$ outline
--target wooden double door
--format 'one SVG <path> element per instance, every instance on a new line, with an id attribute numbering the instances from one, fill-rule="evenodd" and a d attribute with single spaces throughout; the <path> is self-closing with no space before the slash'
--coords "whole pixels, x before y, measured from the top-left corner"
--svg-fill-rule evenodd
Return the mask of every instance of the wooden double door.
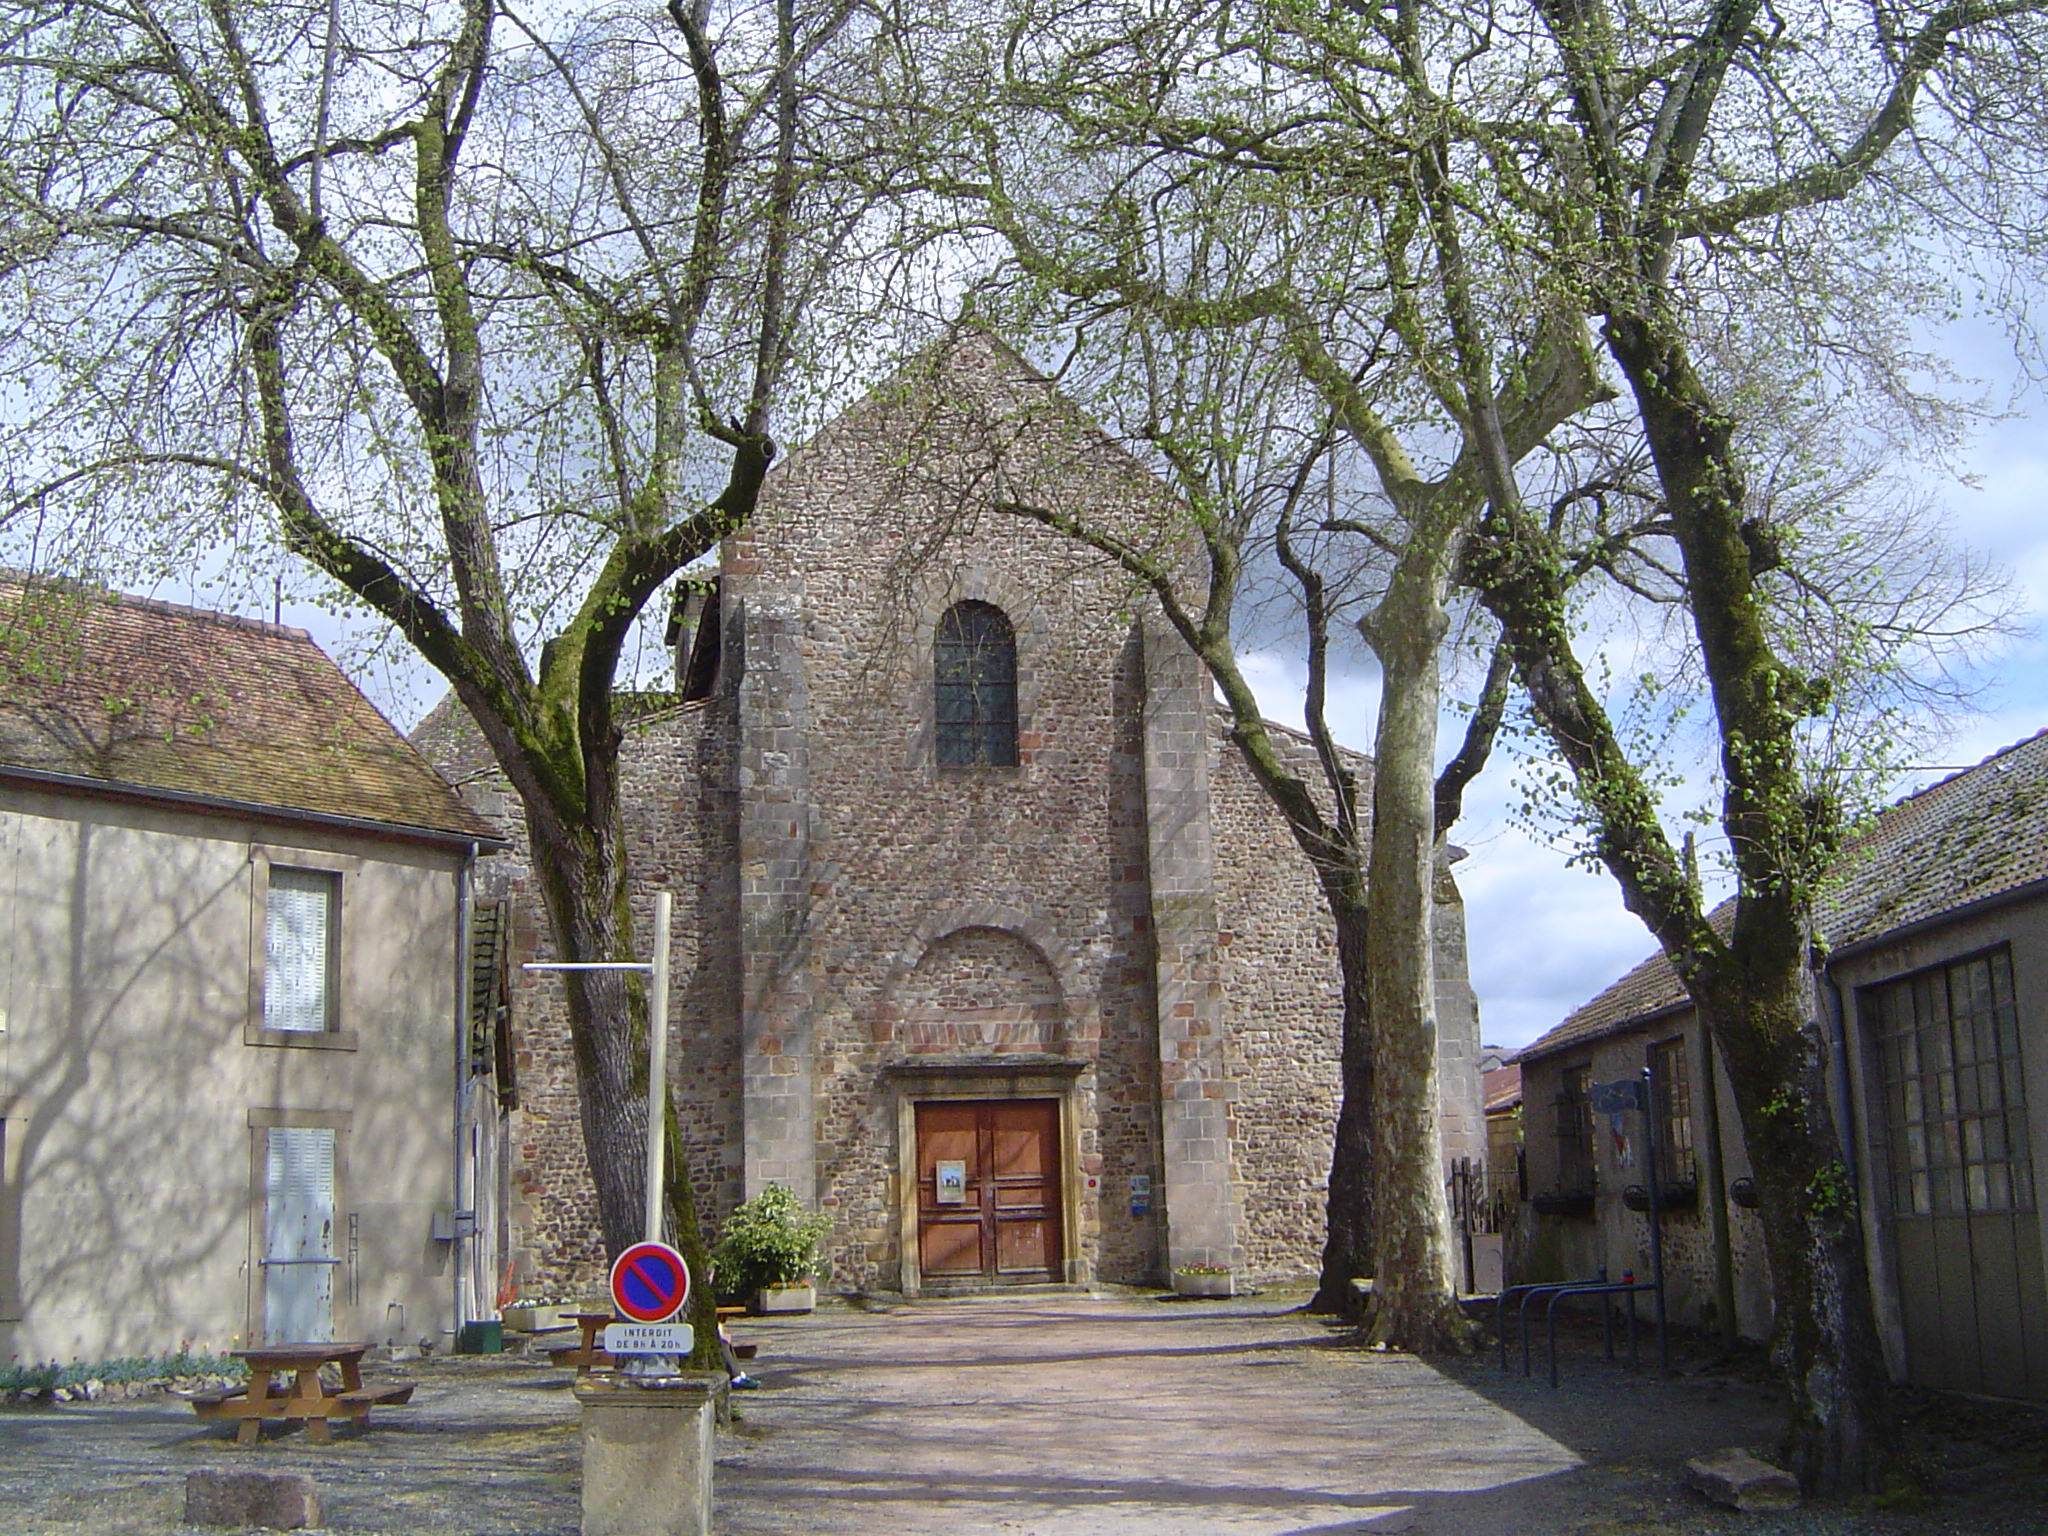
<path id="1" fill-rule="evenodd" d="M 1013 1100 L 924 1102 L 916 1105 L 919 1265 L 926 1284 L 1021 1283 L 1063 1280 L 1059 1103 L 1055 1098 Z"/>

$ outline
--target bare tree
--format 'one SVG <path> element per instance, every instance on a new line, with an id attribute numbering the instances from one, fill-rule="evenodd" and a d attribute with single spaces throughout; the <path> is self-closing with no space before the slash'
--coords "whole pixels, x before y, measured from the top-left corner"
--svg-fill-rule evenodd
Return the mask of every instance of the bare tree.
<path id="1" fill-rule="evenodd" d="M 390 624 L 453 685 L 520 799 L 557 955 L 572 962 L 630 958 L 634 925 L 618 798 L 617 673 L 632 626 L 664 581 L 749 518 L 799 387 L 820 385 L 811 357 L 842 355 L 841 322 L 887 280 L 864 242 L 886 168 L 840 87 L 862 74 L 879 27 L 846 0 L 619 8 L 543 25 L 491 0 L 399 11 L 342 0 L 306 7 L 21 1 L 0 36 L 0 262 L 17 296 L 0 343 L 7 376 L 22 383 L 0 422 L 0 532 L 41 564 L 85 571 L 220 559 L 223 545 L 280 545 Z M 601 1230 L 614 1249 L 638 1234 L 646 1061 L 644 996 L 615 971 L 571 973 L 568 1010 Z M 686 1250 L 699 1248 L 692 1203 L 671 1135 L 671 1213 Z"/>
<path id="2" fill-rule="evenodd" d="M 1628 393 L 1656 472 L 1698 663 L 1713 709 L 1723 794 L 1720 817 L 1737 883 L 1730 928 L 1719 932 L 1657 816 L 1656 798 L 1574 656 L 1558 550 L 1526 508 L 1505 454 L 1489 460 L 1489 516 L 1467 567 L 1505 628 L 1521 680 L 1588 810 L 1598 853 L 1672 961 L 1726 1063 L 1759 1184 L 1777 1317 L 1776 1345 L 1794 1405 L 1788 1453 L 1803 1484 L 1817 1493 L 1871 1489 L 1896 1472 L 1896 1437 L 1847 1166 L 1826 1106 L 1808 970 L 1814 889 L 1839 841 L 1837 787 L 1807 772 L 1812 725 L 1834 706 L 1834 686 L 1772 621 L 1774 590 L 1790 581 L 1786 547 L 1759 511 L 1742 426 L 1759 404 L 1713 356 L 1715 342 L 1746 321 L 1789 324 L 1808 367 L 1899 393 L 1907 380 L 1904 317 L 1925 263 L 1900 265 L 1900 244 L 1873 260 L 1910 215 L 1959 238 L 1970 235 L 1976 199 L 1953 201 L 1938 172 L 1979 156 L 2000 164 L 2005 179 L 1984 203 L 2008 208 L 2017 184 L 2038 188 L 2039 95 L 2012 89 L 2042 62 L 2043 23 L 2034 6 L 1963 3 L 1845 16 L 1777 12 L 1737 0 L 1655 11 L 1626 4 L 1539 6 L 1525 21 L 1549 116 L 1519 128 L 1520 142 L 1570 171 L 1552 184 L 1539 259 L 1595 320 Z"/>
<path id="3" fill-rule="evenodd" d="M 1150 589 L 1225 697 L 1238 747 L 1315 870 L 1336 926 L 1344 982 L 1343 1079 L 1319 1306 L 1341 1306 L 1353 1275 L 1374 1275 L 1374 1336 L 1409 1348 L 1456 1348 L 1466 1337 L 1450 1282 L 1437 1118 L 1438 1068 L 1431 930 L 1438 850 L 1462 785 L 1483 761 L 1497 702 L 1441 783 L 1434 771 L 1448 608 L 1461 548 L 1485 504 L 1480 456 L 1492 440 L 1468 432 L 1464 388 L 1437 341 L 1443 323 L 1417 273 L 1467 266 L 1467 247 L 1508 227 L 1471 219 L 1449 192 L 1455 145 L 1440 134 L 1424 161 L 1387 147 L 1429 102 L 1422 38 L 1390 69 L 1337 102 L 1315 82 L 1268 94 L 1283 37 L 1262 14 L 1203 9 L 1172 19 L 1116 3 L 1044 15 L 1027 3 L 967 40 L 944 81 L 919 76 L 920 60 L 904 61 L 916 135 L 929 147 L 927 177 L 971 234 L 992 237 L 1015 277 L 989 285 L 989 304 L 1018 299 L 1020 321 L 1070 326 L 1118 357 L 1125 420 L 1183 491 L 1201 558 L 1192 576 L 1069 507 L 1013 506 L 1110 554 Z M 1239 663 L 1232 625 L 1250 558 L 1263 543 L 1292 582 L 1305 620 L 1309 723 L 1323 782 L 1311 787 L 1277 753 Z M 1488 390 L 1516 454 L 1600 393 L 1577 320 L 1522 294 L 1525 328 L 1503 343 L 1512 363 Z M 1369 807 L 1329 732 L 1323 709 L 1331 626 L 1349 625 L 1378 659 L 1383 682 Z M 1372 494 L 1368 517 L 1303 501 L 1311 477 L 1335 454 Z M 1321 130 L 1342 117 L 1346 141 L 1326 162 Z M 1371 563 L 1369 590 L 1337 578 Z"/>

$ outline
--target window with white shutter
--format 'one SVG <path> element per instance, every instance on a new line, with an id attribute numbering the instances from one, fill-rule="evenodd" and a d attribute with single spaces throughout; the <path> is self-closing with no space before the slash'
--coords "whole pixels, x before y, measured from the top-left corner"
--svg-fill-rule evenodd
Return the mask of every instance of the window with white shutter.
<path id="1" fill-rule="evenodd" d="M 335 963 L 341 876 L 335 872 L 272 866 L 270 870 L 265 915 L 263 1027 L 270 1030 L 323 1033 L 336 1027 Z"/>

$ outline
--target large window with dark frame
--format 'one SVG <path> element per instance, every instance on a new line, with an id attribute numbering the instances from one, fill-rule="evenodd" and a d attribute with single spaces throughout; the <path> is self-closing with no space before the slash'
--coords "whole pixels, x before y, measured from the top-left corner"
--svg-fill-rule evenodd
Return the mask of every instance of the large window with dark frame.
<path id="1" fill-rule="evenodd" d="M 1563 1192 L 1592 1191 L 1596 1184 L 1596 1167 L 1594 1157 L 1594 1126 L 1590 1098 L 1592 1071 L 1590 1064 L 1566 1069 L 1562 1075 L 1561 1090 L 1554 1100 L 1558 1187 Z"/>
<path id="2" fill-rule="evenodd" d="M 2002 948 L 1865 989 L 1860 1012 L 1870 1022 L 1879 1062 L 1889 1154 L 1889 1196 L 1893 1213 L 1906 1217 L 2033 1211 L 2035 1199 L 2010 952 Z"/>
<path id="3" fill-rule="evenodd" d="M 1001 610 L 985 602 L 969 600 L 954 604 L 941 619 L 934 641 L 936 755 L 940 766 L 1011 767 L 1018 763 L 1017 656 L 1013 629 Z"/>
<path id="4" fill-rule="evenodd" d="M 1651 1067 L 1655 1090 L 1661 1178 L 1668 1184 L 1693 1183 L 1697 1178 L 1693 1130 L 1689 1043 L 1684 1037 L 1655 1044 L 1651 1052 Z"/>

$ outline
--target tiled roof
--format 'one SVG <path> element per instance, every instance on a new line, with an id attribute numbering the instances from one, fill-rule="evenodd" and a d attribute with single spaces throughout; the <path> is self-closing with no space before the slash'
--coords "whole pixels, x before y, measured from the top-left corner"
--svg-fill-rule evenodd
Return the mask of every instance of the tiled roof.
<path id="1" fill-rule="evenodd" d="M 1483 1112 L 1488 1115 L 1505 1112 L 1522 1103 L 1522 1071 L 1518 1062 L 1509 1064 L 1482 1072 Z"/>
<path id="2" fill-rule="evenodd" d="M 1835 952 L 2048 878 L 2048 730 L 1996 753 L 1980 764 L 1896 802 L 1847 843 L 1817 895 L 1815 914 L 1816 934 Z M 1658 951 L 1606 988 L 1523 1051 L 1524 1060 L 1616 1032 L 1638 1019 L 1684 1002 L 1686 994 L 1668 960 Z M 1711 918 L 1724 933 L 1733 913 L 1732 899 L 1716 908 Z"/>
<path id="3" fill-rule="evenodd" d="M 0 764 L 108 782 L 145 791 L 172 792 L 486 839 L 499 833 L 466 806 L 304 631 L 156 601 L 0 574 Z"/>

